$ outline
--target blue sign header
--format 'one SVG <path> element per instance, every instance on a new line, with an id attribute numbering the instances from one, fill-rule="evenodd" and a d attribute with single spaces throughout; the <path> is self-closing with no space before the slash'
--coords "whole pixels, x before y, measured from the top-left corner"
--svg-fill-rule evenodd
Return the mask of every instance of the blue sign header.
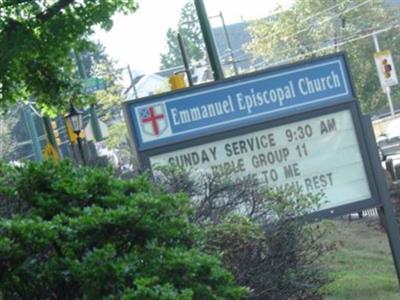
<path id="1" fill-rule="evenodd" d="M 340 54 L 264 72 L 242 77 L 232 80 L 223 81 L 180 92 L 157 96 L 140 101 L 132 101 L 128 103 L 128 109 L 139 150 L 144 150 L 160 146 L 249 125 L 289 115 L 311 109 L 353 100 L 353 95 L 344 57 Z"/>

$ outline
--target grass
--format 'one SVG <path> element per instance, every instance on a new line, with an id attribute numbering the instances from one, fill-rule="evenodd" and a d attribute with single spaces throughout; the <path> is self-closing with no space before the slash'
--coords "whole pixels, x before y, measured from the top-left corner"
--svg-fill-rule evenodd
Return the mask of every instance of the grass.
<path id="1" fill-rule="evenodd" d="M 400 300 L 400 291 L 390 250 L 386 235 L 382 230 L 378 229 L 377 221 L 365 220 L 348 222 L 349 221 L 335 221 L 329 237 L 328 238 L 336 243 L 338 250 L 330 256 L 326 258 L 326 262 L 331 270 L 331 274 L 334 280 L 331 284 L 324 289 L 326 295 L 324 300 L 393 300 Z"/>

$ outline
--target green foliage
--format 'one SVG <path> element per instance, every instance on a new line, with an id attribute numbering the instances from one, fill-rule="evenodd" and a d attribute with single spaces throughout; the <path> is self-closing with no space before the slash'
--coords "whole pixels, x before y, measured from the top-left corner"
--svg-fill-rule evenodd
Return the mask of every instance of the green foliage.
<path id="1" fill-rule="evenodd" d="M 358 98 L 364 112 L 371 112 L 387 104 L 386 98 L 381 89 L 373 56 L 375 49 L 371 33 L 378 30 L 387 28 L 396 24 L 400 14 L 399 9 L 389 9 L 384 7 L 381 1 L 348 0 L 327 2 L 320 0 L 296 0 L 288 10 L 282 11 L 264 20 L 255 21 L 250 27 L 252 40 L 247 48 L 257 57 L 262 57 L 268 65 L 304 59 L 345 49 L 348 55 Z M 377 35 L 382 49 L 391 49 L 395 60 L 395 64 L 399 65 L 400 59 L 398 51 L 400 45 L 396 33 L 398 29 L 393 29 Z M 398 98 L 400 90 L 396 89 L 393 99 Z M 329 6 L 334 8 L 328 10 Z"/>
<path id="2" fill-rule="evenodd" d="M 122 93 L 123 95 L 123 87 L 120 83 L 122 79 L 122 69 L 116 67 L 116 61 L 112 59 L 105 53 L 105 49 L 103 45 L 99 43 L 97 43 L 92 51 L 84 53 L 82 61 L 85 69 L 86 77 L 99 78 L 106 81 L 106 89 L 95 92 L 93 102 L 98 105 L 99 117 L 108 124 L 111 124 L 115 119 L 120 120 L 122 116 L 122 111 L 121 104 L 123 100 Z"/>
<path id="3" fill-rule="evenodd" d="M 203 41 L 200 27 L 198 22 L 195 8 L 193 2 L 187 2 L 183 8 L 182 8 L 177 30 L 169 28 L 166 35 L 167 44 L 169 52 L 161 54 L 160 59 L 161 67 L 159 68 L 164 69 L 183 65 L 183 62 L 177 38 L 177 34 L 180 33 L 182 37 L 186 52 L 190 61 L 198 62 L 205 58 L 205 46 Z"/>
<path id="4" fill-rule="evenodd" d="M 135 0 L 100 0 L 82 1 L 68 0 L 46 1 L 37 0 L 33 1 L 22 0 L 20 1 L 0 0 L 0 106 L 5 107 L 22 100 L 26 100 L 31 96 L 35 98 L 40 108 L 45 111 L 51 111 L 57 108 L 63 108 L 72 98 L 75 102 L 84 101 L 80 83 L 77 78 L 75 64 L 71 53 L 73 49 L 80 53 L 89 49 L 93 46 L 88 37 L 93 31 L 93 26 L 97 25 L 107 30 L 113 26 L 111 18 L 116 12 L 129 13 L 134 11 L 138 8 Z"/>
<path id="5" fill-rule="evenodd" d="M 11 201 L 10 198 L 13 198 L 15 194 L 15 190 L 12 184 L 15 180 L 15 169 L 0 160 L 0 216 L 11 216 L 14 212 L 18 210 L 23 210 L 20 206 L 21 202 L 19 201 Z"/>
<path id="6" fill-rule="evenodd" d="M 269 219 L 263 221 L 262 226 L 247 218 L 232 215 L 216 226 L 209 227 L 207 245 L 212 249 L 223 253 L 222 260 L 225 267 L 233 273 L 237 284 L 251 288 L 248 299 L 270 300 L 281 299 L 313 299 L 320 295 L 320 289 L 330 282 L 327 271 L 321 260 L 331 247 L 330 243 L 325 243 L 322 239 L 328 228 L 321 224 L 309 224 L 301 217 L 290 217 L 300 212 L 304 214 L 306 210 L 302 209 L 298 210 L 291 202 L 294 191 L 287 191 L 269 194 L 267 206 L 270 206 Z M 296 192 L 296 197 L 304 208 L 315 201 L 314 197 L 300 194 Z"/>
<path id="7" fill-rule="evenodd" d="M 17 122 L 16 115 L 16 110 L 12 110 L 6 115 L 8 116 L 2 115 L 0 115 L 0 160 L 4 160 L 8 157 L 10 156 L 11 152 L 15 148 L 16 144 L 16 140 L 12 137 L 12 132 L 15 127 Z"/>
<path id="8" fill-rule="evenodd" d="M 23 204 L 15 207 L 12 217 L 0 219 L 0 290 L 6 299 L 178 299 L 240 299 L 245 291 L 233 284 L 232 275 L 222 268 L 218 258 L 204 253 L 200 248 L 202 235 L 201 230 L 189 222 L 191 210 L 187 197 L 170 195 L 156 192 L 149 181 L 143 176 L 128 181 L 115 179 L 107 169 L 97 170 L 85 168 L 76 169 L 66 161 L 56 165 L 50 162 L 40 164 L 29 164 L 20 168 L 11 168 L 3 165 L 0 169 L 1 181 L 0 197 Z"/>
<path id="9" fill-rule="evenodd" d="M 109 136 L 106 141 L 109 148 L 113 149 L 117 147 L 122 143 L 126 143 L 128 135 L 127 128 L 126 124 L 124 122 L 120 122 L 112 125 L 109 129 Z"/>
<path id="10" fill-rule="evenodd" d="M 107 148 L 112 150 L 117 153 L 117 155 L 120 166 L 124 165 L 128 165 L 132 164 L 134 159 L 132 156 L 132 150 L 129 141 L 127 126 L 125 122 L 117 122 L 109 126 L 109 135 L 106 141 Z"/>
<path id="11" fill-rule="evenodd" d="M 212 253 L 221 253 L 224 266 L 232 272 L 238 285 L 249 287 L 250 291 L 247 299 L 268 300 L 295 299 L 319 299 L 321 287 L 330 282 L 328 271 L 322 262 L 323 256 L 332 249 L 331 243 L 322 240 L 329 228 L 321 223 L 309 224 L 305 218 L 307 213 L 318 208 L 321 203 L 321 195 L 306 193 L 296 188 L 278 189 L 266 189 L 250 177 L 232 180 L 232 177 L 225 174 L 201 174 L 170 165 L 157 167 L 156 177 L 158 185 L 170 193 L 184 192 L 191 196 L 194 209 L 193 221 L 208 230 L 205 248 Z"/>

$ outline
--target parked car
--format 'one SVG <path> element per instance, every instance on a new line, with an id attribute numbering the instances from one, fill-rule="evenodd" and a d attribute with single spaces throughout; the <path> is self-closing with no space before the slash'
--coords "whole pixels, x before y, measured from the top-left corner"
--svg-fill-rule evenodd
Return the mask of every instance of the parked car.
<path id="1" fill-rule="evenodd" d="M 400 154 L 400 119 L 395 119 L 388 124 L 384 133 L 379 136 L 377 140 L 378 149 L 381 160 L 385 160 L 389 156 Z"/>

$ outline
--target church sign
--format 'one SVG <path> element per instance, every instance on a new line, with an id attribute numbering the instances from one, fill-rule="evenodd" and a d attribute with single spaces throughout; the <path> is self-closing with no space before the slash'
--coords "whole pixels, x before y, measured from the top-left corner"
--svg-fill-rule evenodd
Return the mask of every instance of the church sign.
<path id="1" fill-rule="evenodd" d="M 317 213 L 321 216 L 335 216 L 361 208 L 377 206 L 379 199 L 360 112 L 353 90 L 344 54 L 336 54 L 315 59 L 177 91 L 127 102 L 125 108 L 130 130 L 143 168 L 151 169 L 157 165 L 171 164 L 190 169 L 214 173 L 227 172 L 237 177 L 251 177 L 263 184 L 278 188 L 293 187 L 300 188 L 307 192 L 324 194 L 323 205 Z"/>

